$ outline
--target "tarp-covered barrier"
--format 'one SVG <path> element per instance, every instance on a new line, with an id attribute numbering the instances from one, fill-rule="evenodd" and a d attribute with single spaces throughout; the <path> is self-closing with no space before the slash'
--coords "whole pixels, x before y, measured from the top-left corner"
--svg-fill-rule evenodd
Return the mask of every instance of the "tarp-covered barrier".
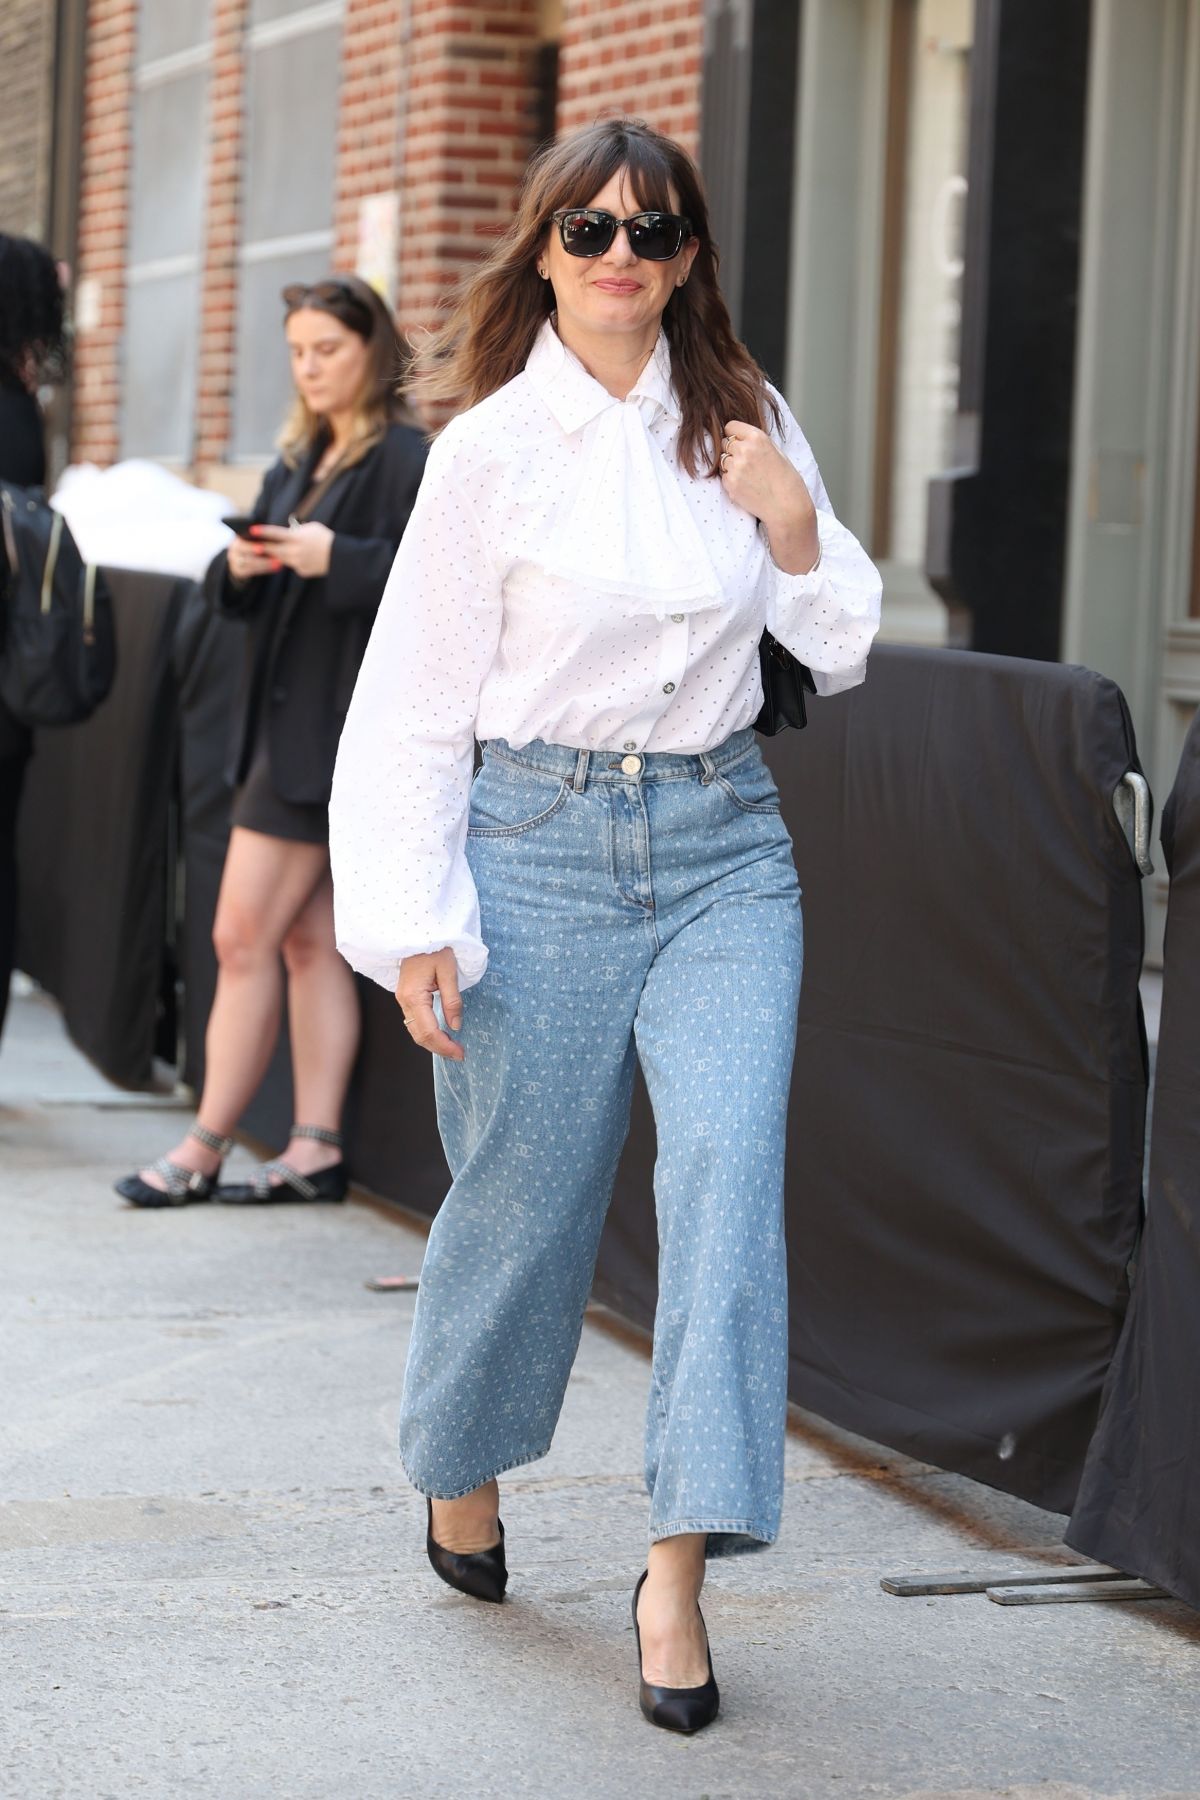
<path id="1" fill-rule="evenodd" d="M 805 892 L 806 965 L 788 1154 L 792 1398 L 868 1437 L 1064 1511 L 1070 1509 L 1127 1300 L 1127 1267 L 1138 1233 L 1147 1070 L 1137 988 L 1143 942 L 1139 876 L 1111 799 L 1137 755 L 1125 705 L 1114 684 L 1083 670 L 976 655 L 879 648 L 864 689 L 812 705 L 810 729 L 769 744 Z M 181 692 L 181 808 L 188 906 L 181 946 L 189 1076 L 200 1077 L 202 1028 L 215 973 L 209 936 L 229 806 L 219 782 L 238 633 L 196 612 L 160 583 L 157 600 L 122 631 L 122 699 L 43 761 L 25 824 L 26 966 L 62 1000 L 75 1037 L 107 1072 L 132 1084 L 147 1072 L 162 945 L 162 839 L 177 684 Z M 431 1216 L 446 1190 L 426 1057 L 410 1045 L 391 997 L 363 983 L 366 1034 L 349 1106 L 352 1174 L 377 1192 Z M 597 1296 L 645 1324 L 654 1306 L 653 1127 L 640 1088 L 597 1274 Z M 273 1145 L 285 1138 L 292 1105 L 284 1045 L 244 1122 Z M 165 663 L 176 622 L 175 675 Z M 76 865 L 87 883 L 62 879 Z"/>
<path id="2" fill-rule="evenodd" d="M 186 592 L 173 644 L 173 671 L 178 691 L 180 850 L 183 873 L 183 901 L 179 937 L 182 1002 L 182 1078 L 198 1092 L 203 1084 L 205 1030 L 215 985 L 216 963 L 210 938 L 230 828 L 231 793 L 224 776 L 233 695 L 237 692 L 244 653 L 244 626 L 215 616 L 198 585 L 192 584 Z"/>
<path id="3" fill-rule="evenodd" d="M 1124 699 L 1113 683 L 1081 669 L 970 654 L 879 648 L 864 688 L 811 706 L 808 731 L 781 735 L 768 746 L 804 887 L 806 962 L 788 1156 L 792 1398 L 862 1435 L 1059 1510 L 1070 1509 L 1127 1297 L 1126 1267 L 1138 1234 L 1147 1070 L 1137 984 L 1143 951 L 1140 878 L 1111 799 L 1137 755 Z M 647 1321 L 654 1299 L 649 1135 L 640 1129 L 630 1143 L 601 1260 L 600 1296 Z"/>
<path id="4" fill-rule="evenodd" d="M 1189 730 L 1175 784 L 1164 811 L 1161 838 L 1170 878 L 1161 1015 L 1156 1067 L 1147 1220 L 1138 1258 L 1131 1306 L 1106 1390 L 1066 1541 L 1086 1554 L 1161 1585 L 1194 1607 L 1200 1607 L 1200 713 Z"/>
<path id="5" fill-rule="evenodd" d="M 168 810 L 175 765 L 177 695 L 172 672 L 173 637 L 190 584 L 164 576 L 113 570 L 105 575 L 112 593 L 118 650 L 116 679 L 104 704 L 83 725 L 38 733 L 22 802 L 18 842 L 19 912 L 17 963 L 58 1000 L 71 1037 L 111 1081 L 132 1089 L 150 1084 L 154 1052 L 174 1055 L 174 982 L 169 943 Z"/>

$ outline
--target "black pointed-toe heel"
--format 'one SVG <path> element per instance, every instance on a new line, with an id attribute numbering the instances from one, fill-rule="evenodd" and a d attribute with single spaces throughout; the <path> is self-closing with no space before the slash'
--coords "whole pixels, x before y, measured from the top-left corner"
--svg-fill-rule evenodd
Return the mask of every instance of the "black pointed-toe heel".
<path id="1" fill-rule="evenodd" d="M 639 1700 L 642 1713 L 649 1722 L 661 1728 L 687 1734 L 695 1733 L 710 1724 L 717 1717 L 720 1701 L 719 1690 L 714 1677 L 710 1649 L 708 1651 L 708 1679 L 698 1687 L 678 1689 L 655 1685 L 647 1682 L 642 1674 L 641 1646 L 637 1610 L 640 1592 L 648 1574 L 648 1569 L 639 1578 L 634 1591 L 632 1607 L 639 1668 Z"/>
<path id="2" fill-rule="evenodd" d="M 432 1502 L 427 1498 L 427 1554 L 432 1567 L 442 1580 L 455 1589 L 476 1599 L 498 1603 L 503 1601 L 508 1577 L 506 1565 L 503 1522 L 497 1519 L 501 1542 L 483 1552 L 457 1553 L 446 1549 L 437 1543 L 432 1534 Z"/>

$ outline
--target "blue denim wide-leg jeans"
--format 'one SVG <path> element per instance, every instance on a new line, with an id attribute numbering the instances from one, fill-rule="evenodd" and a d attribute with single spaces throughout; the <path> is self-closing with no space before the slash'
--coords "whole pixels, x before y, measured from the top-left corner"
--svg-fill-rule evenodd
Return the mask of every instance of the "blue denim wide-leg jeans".
<path id="1" fill-rule="evenodd" d="M 402 1405 L 400 1441 L 405 1470 L 421 1493 L 453 1499 L 548 1451 L 577 1346 L 603 1222 L 628 1122 L 635 1061 L 641 1061 L 656 1121 L 659 1288 L 645 1445 L 651 1538 L 708 1531 L 710 1555 L 770 1543 L 779 1531 L 788 1349 L 782 1200 L 785 1124 L 802 959 L 799 886 L 774 784 L 748 729 L 707 755 L 585 753 L 537 741 L 518 751 L 493 739 L 472 790 L 468 850 L 491 960 L 483 980 L 464 995 L 463 1063 L 436 1060 L 437 1115 L 454 1182 L 432 1228 L 421 1277 Z"/>

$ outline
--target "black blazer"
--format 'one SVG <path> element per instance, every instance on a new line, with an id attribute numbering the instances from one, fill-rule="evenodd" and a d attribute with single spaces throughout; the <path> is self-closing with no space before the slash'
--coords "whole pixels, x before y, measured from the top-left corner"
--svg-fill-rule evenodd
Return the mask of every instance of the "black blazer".
<path id="1" fill-rule="evenodd" d="M 43 428 L 40 409 L 35 398 L 24 389 L 0 382 L 0 477 L 14 485 L 39 488 L 44 485 L 46 474 Z M 30 753 L 32 733 L 0 703 L 0 758 L 23 758 Z M 7 559 L 0 539 L 0 602 L 4 597 L 8 576 Z"/>
<path id="2" fill-rule="evenodd" d="M 328 801 L 338 741 L 379 601 L 422 477 L 427 445 L 419 429 L 394 423 L 360 461 L 334 478 L 306 518 L 325 523 L 334 533 L 328 575 L 307 580 L 287 569 L 235 586 L 229 576 L 225 551 L 216 556 L 205 577 L 205 596 L 221 615 L 247 621 L 247 657 L 234 717 L 225 776 L 233 787 L 245 778 L 259 730 L 265 731 L 273 786 L 283 800 L 321 805 Z M 304 497 L 323 446 L 319 443 L 303 464 L 293 470 L 280 460 L 269 469 L 253 510 L 254 521 L 283 525 Z"/>

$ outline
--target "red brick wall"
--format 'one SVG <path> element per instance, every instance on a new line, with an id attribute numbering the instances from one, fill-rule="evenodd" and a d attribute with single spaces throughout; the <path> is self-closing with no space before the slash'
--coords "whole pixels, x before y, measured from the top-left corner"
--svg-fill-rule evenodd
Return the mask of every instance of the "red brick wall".
<path id="1" fill-rule="evenodd" d="M 396 311 L 405 330 L 429 322 L 455 282 L 511 217 L 514 199 L 535 134 L 535 53 L 542 30 L 558 9 L 544 0 L 347 0 L 343 35 L 335 203 L 335 263 L 352 268 L 356 258 L 360 202 L 368 195 L 397 191 L 401 197 Z M 119 453 L 120 380 L 128 217 L 136 0 L 90 0 L 79 280 L 99 285 L 99 322 L 78 337 L 74 456 L 105 462 Z M 703 0 L 563 0 L 558 125 L 563 132 L 623 110 L 650 120 L 695 150 L 698 144 Z M 211 79 L 201 337 L 198 362 L 196 461 L 200 472 L 210 471 L 228 455 L 236 344 L 240 182 L 243 159 L 244 37 L 248 0 L 213 0 L 214 54 Z"/>
<path id="2" fill-rule="evenodd" d="M 401 9 L 396 0 L 348 0 L 344 15 L 336 188 L 334 266 L 344 269 L 353 268 L 357 249 L 359 201 L 366 196 L 395 190 L 398 186 L 399 139 L 404 52 Z"/>
<path id="3" fill-rule="evenodd" d="M 462 270 L 476 260 L 488 241 L 511 217 L 515 192 L 533 143 L 533 55 L 538 33 L 537 0 L 477 0 L 476 5 L 454 0 L 412 0 L 413 24 L 404 141 L 400 275 L 397 310 L 403 329 L 428 322 Z"/>
<path id="4" fill-rule="evenodd" d="M 136 36 L 137 0 L 93 0 L 89 10 L 80 205 L 80 237 L 75 290 L 88 283 L 99 315 L 93 327 L 78 334 L 75 356 L 75 427 L 72 454 L 76 460 L 111 461 L 119 452 L 120 366 L 124 312 L 126 250 L 128 233 L 133 89 L 132 81 Z"/>
<path id="5" fill-rule="evenodd" d="M 703 0 L 565 0 L 560 69 L 558 128 L 560 135 L 605 117 L 625 113 L 642 118 L 682 143 L 693 154 L 698 153 L 703 42 Z"/>
<path id="6" fill-rule="evenodd" d="M 231 429 L 237 318 L 245 57 L 244 34 L 250 0 L 214 0 L 212 26 L 213 39 L 209 99 L 209 148 L 201 277 L 201 334 L 198 358 L 195 458 L 200 467 L 221 461 L 227 453 Z"/>

